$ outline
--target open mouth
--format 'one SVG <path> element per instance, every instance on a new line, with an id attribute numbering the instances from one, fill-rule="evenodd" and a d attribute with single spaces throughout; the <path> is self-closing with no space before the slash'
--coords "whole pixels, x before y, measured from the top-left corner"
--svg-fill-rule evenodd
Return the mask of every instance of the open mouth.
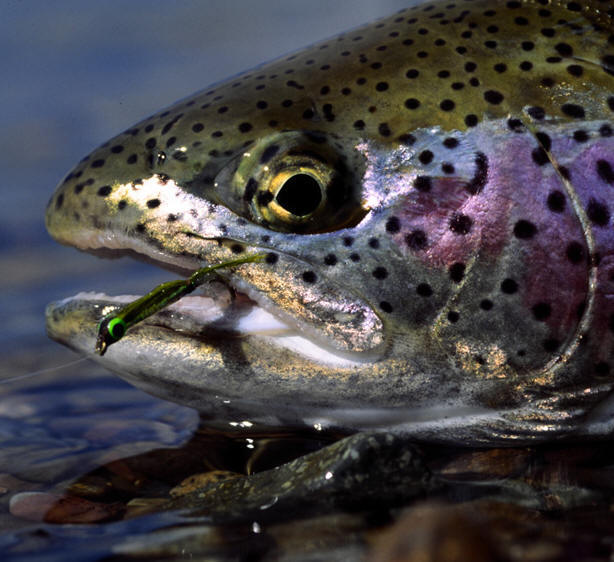
<path id="1" fill-rule="evenodd" d="M 330 348 L 315 338 L 310 337 L 309 328 L 280 315 L 270 302 L 258 302 L 259 293 L 243 286 L 241 291 L 227 278 L 219 276 L 203 284 L 192 293 L 148 316 L 138 324 L 150 328 L 172 331 L 176 336 L 210 341 L 221 338 L 259 338 L 311 361 L 338 366 L 350 366 L 367 362 L 368 358 L 364 356 L 354 358 Z M 49 334 L 63 343 L 68 343 L 54 327 L 53 312 L 78 307 L 91 307 L 96 317 L 93 327 L 102 319 L 140 298 L 139 294 L 110 296 L 104 293 L 81 292 L 60 302 L 50 303 L 47 313 Z M 175 264 L 169 264 L 140 256 L 139 258 L 184 276 L 191 271 Z M 135 339 L 117 342 L 117 346 L 135 344 Z M 94 343 L 90 349 L 94 352 Z"/>

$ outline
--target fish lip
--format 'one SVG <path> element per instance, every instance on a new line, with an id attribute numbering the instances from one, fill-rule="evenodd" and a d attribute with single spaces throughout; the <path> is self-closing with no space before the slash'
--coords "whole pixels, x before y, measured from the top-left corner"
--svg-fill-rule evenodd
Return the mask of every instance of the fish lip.
<path id="1" fill-rule="evenodd" d="M 212 298 L 208 292 L 211 282 L 203 284 L 193 294 L 186 296 L 142 321 L 136 328 L 141 325 L 151 328 L 170 330 L 181 337 L 199 339 L 210 337 L 253 337 L 272 338 L 283 348 L 303 356 L 307 360 L 334 365 L 357 366 L 374 363 L 380 356 L 361 352 L 344 352 L 313 337 L 303 329 L 299 322 L 293 323 L 291 317 L 277 313 L 277 306 L 265 299 L 259 303 L 258 292 L 238 289 L 231 280 L 221 272 L 216 272 L 216 281 L 229 290 L 233 302 L 242 301 L 245 322 L 241 323 L 242 317 L 235 329 L 227 327 L 226 321 L 205 323 L 200 330 L 189 330 L 176 317 L 174 326 L 163 317 L 175 314 L 182 304 L 188 302 L 192 303 Z M 194 264 L 194 259 L 182 258 L 179 264 L 171 255 L 167 261 L 129 249 L 100 248 L 89 252 L 104 258 L 116 258 L 128 256 L 170 272 L 186 277 L 194 273 L 195 267 L 204 267 L 202 263 Z M 90 301 L 99 300 L 98 306 L 126 304 L 140 298 L 141 295 L 118 295 L 110 296 L 102 293 L 82 292 L 54 303 L 50 303 L 47 307 L 61 306 L 75 300 Z M 248 321 L 261 322 L 256 329 L 252 329 Z M 234 310 L 230 312 L 231 320 L 242 314 Z M 246 311 L 245 301 L 251 304 L 251 311 Z"/>

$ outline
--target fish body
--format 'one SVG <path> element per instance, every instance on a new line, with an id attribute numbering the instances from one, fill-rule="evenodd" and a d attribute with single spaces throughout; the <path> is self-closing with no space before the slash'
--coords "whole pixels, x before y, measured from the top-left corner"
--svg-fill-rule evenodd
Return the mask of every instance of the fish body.
<path id="1" fill-rule="evenodd" d="M 611 394 L 614 362 L 614 243 L 611 220 L 614 184 L 614 4 L 609 2 L 475 1 L 458 3 L 434 2 L 413 7 L 269 63 L 171 105 L 102 145 L 78 164 L 61 183 L 47 206 L 46 225 L 57 241 L 91 251 L 134 251 L 174 269 L 191 270 L 251 253 L 266 254 L 266 260 L 220 271 L 223 283 L 202 296 L 162 312 L 137 327 L 98 361 L 154 394 L 193 406 L 219 420 L 247 419 L 274 425 L 308 424 L 352 430 L 382 428 L 417 437 L 466 444 L 528 442 L 606 431 L 591 413 Z M 49 306 L 46 317 L 50 336 L 83 353 L 92 354 L 98 321 L 119 304 L 103 295 L 81 295 Z"/>

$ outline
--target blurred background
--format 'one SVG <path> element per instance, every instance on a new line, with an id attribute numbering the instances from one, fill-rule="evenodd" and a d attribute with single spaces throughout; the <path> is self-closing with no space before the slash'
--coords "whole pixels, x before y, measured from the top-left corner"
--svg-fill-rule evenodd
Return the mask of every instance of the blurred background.
<path id="1" fill-rule="evenodd" d="M 36 1 L 3 1 L 0 8 L 0 105 L 0 168 L 3 172 L 0 187 L 0 305 L 3 320 L 0 329 L 0 378 L 17 375 L 30 369 L 54 365 L 52 357 L 38 361 L 46 353 L 57 352 L 58 365 L 67 355 L 45 339 L 43 314 L 45 303 L 85 290 L 102 290 L 110 293 L 141 292 L 168 278 L 168 274 L 128 261 L 101 260 L 55 244 L 46 233 L 43 220 L 44 208 L 55 186 L 79 159 L 110 137 L 169 103 L 250 67 L 407 6 L 409 0 L 311 0 L 307 2 L 288 0 L 185 0 L 178 2 L 147 0 L 84 2 L 80 0 Z"/>

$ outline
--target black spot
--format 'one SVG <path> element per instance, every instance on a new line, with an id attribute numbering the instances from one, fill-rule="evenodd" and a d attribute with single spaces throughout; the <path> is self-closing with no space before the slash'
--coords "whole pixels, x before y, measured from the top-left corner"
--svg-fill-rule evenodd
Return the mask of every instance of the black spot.
<path id="1" fill-rule="evenodd" d="M 204 129 L 204 125 L 201 123 L 195 123 L 192 127 L 192 131 L 196 133 L 200 132 Z"/>
<path id="2" fill-rule="evenodd" d="M 581 143 L 585 142 L 589 140 L 589 136 L 587 132 L 583 130 L 578 130 L 573 133 L 573 137 L 575 141 Z"/>
<path id="3" fill-rule="evenodd" d="M 411 69 L 407 71 L 406 76 L 406 77 L 410 79 L 414 79 L 418 77 L 419 75 L 419 71 L 416 69 Z"/>
<path id="4" fill-rule="evenodd" d="M 459 320 L 460 316 L 458 312 L 456 311 L 449 311 L 447 317 L 450 323 L 455 323 Z"/>
<path id="5" fill-rule="evenodd" d="M 453 101 L 449 99 L 444 99 L 440 104 L 440 108 L 444 111 L 451 111 L 454 109 L 455 105 L 454 101 Z"/>
<path id="6" fill-rule="evenodd" d="M 302 273 L 302 279 L 307 283 L 314 284 L 317 280 L 317 276 L 314 271 L 309 270 Z"/>
<path id="7" fill-rule="evenodd" d="M 399 136 L 397 140 L 402 144 L 406 146 L 411 146 L 416 143 L 416 138 L 411 134 L 403 134 Z"/>
<path id="8" fill-rule="evenodd" d="M 532 106 L 534 107 L 529 107 L 527 111 L 529 115 L 533 118 L 538 120 L 542 120 L 545 116 L 545 111 L 543 108 L 536 106 Z"/>
<path id="9" fill-rule="evenodd" d="M 125 200 L 120 200 L 118 204 L 118 208 L 119 210 L 123 210 L 127 205 L 127 201 Z"/>
<path id="10" fill-rule="evenodd" d="M 505 278 L 501 283 L 500 287 L 502 292 L 506 294 L 512 294 L 516 293 L 518 289 L 518 285 L 516 281 L 510 278 Z"/>
<path id="11" fill-rule="evenodd" d="M 469 127 L 473 127 L 477 125 L 478 123 L 478 118 L 475 114 L 470 114 L 465 117 L 465 124 Z"/>
<path id="12" fill-rule="evenodd" d="M 236 243 L 234 244 L 232 244 L 230 248 L 232 253 L 237 254 L 243 253 L 244 249 L 243 245 Z"/>
<path id="13" fill-rule="evenodd" d="M 523 132 L 524 126 L 521 120 L 513 118 L 509 118 L 507 122 L 508 128 L 514 132 L 521 133 Z"/>
<path id="14" fill-rule="evenodd" d="M 111 193 L 112 189 L 110 185 L 104 185 L 98 189 L 97 194 L 98 196 L 105 197 L 109 195 Z"/>
<path id="15" fill-rule="evenodd" d="M 323 112 L 324 116 L 327 121 L 331 122 L 335 120 L 335 116 L 333 113 L 333 108 L 332 104 L 324 104 L 322 107 Z"/>
<path id="16" fill-rule="evenodd" d="M 493 307 L 493 303 L 491 300 L 487 299 L 483 299 L 480 303 L 480 308 L 485 311 L 490 311 Z"/>
<path id="17" fill-rule="evenodd" d="M 405 240 L 409 248 L 413 250 L 418 251 L 426 249 L 428 241 L 426 233 L 422 230 L 415 230 L 410 233 L 406 235 Z"/>
<path id="18" fill-rule="evenodd" d="M 503 101 L 504 97 L 500 92 L 493 90 L 487 90 L 484 94 L 484 99 L 489 103 L 494 105 L 498 105 L 499 104 Z"/>
<path id="19" fill-rule="evenodd" d="M 475 71 L 477 67 L 477 64 L 474 62 L 470 61 L 466 63 L 465 63 L 464 67 L 465 71 L 470 73 Z"/>
<path id="20" fill-rule="evenodd" d="M 519 68 L 523 71 L 528 71 L 532 70 L 533 66 L 533 63 L 529 61 L 523 61 L 519 64 Z"/>
<path id="21" fill-rule="evenodd" d="M 525 51 L 529 51 L 533 50 L 535 46 L 533 42 L 529 41 L 523 41 L 521 44 L 521 48 Z"/>
<path id="22" fill-rule="evenodd" d="M 92 162 L 91 165 L 92 168 L 99 168 L 105 165 L 105 160 L 103 159 L 97 159 Z"/>
<path id="23" fill-rule="evenodd" d="M 582 106 L 576 105 L 577 104 L 566 103 L 561 106 L 561 110 L 567 115 L 571 117 L 580 119 L 585 117 L 585 112 Z"/>
<path id="24" fill-rule="evenodd" d="M 589 201 L 587 208 L 587 215 L 590 221 L 599 226 L 605 226 L 608 224 L 610 217 L 610 213 L 608 208 L 604 203 L 600 202 L 593 198 L 592 197 Z"/>
<path id="25" fill-rule="evenodd" d="M 554 86 L 555 82 L 552 78 L 548 77 L 544 77 L 540 82 L 541 85 L 548 88 Z"/>
<path id="26" fill-rule="evenodd" d="M 250 177 L 246 185 L 245 190 L 243 196 L 243 200 L 247 202 L 251 201 L 255 194 L 258 188 L 258 183 L 255 179 Z"/>
<path id="27" fill-rule="evenodd" d="M 135 228 L 136 232 L 141 233 L 145 233 L 146 229 L 145 224 L 141 223 L 138 223 Z"/>
<path id="28" fill-rule="evenodd" d="M 513 231 L 515 236 L 520 239 L 531 239 L 536 234 L 537 230 L 535 225 L 529 221 L 523 219 L 518 221 L 515 225 Z"/>
<path id="29" fill-rule="evenodd" d="M 456 213 L 451 216 L 450 220 L 449 225 L 450 230 L 456 234 L 461 235 L 465 235 L 469 233 L 471 229 L 473 224 L 473 220 L 468 216 L 460 213 Z"/>
<path id="30" fill-rule="evenodd" d="M 238 127 L 238 130 L 242 133 L 246 133 L 250 131 L 253 127 L 250 123 L 246 122 L 242 122 Z"/>
<path id="31" fill-rule="evenodd" d="M 385 227 L 387 232 L 392 233 L 396 233 L 400 231 L 400 222 L 398 218 L 399 217 L 393 216 L 387 220 L 386 225 Z"/>
<path id="32" fill-rule="evenodd" d="M 153 149 L 156 145 L 157 142 L 155 138 L 151 137 L 145 142 L 145 147 L 148 149 Z"/>
<path id="33" fill-rule="evenodd" d="M 602 57 L 601 61 L 602 63 L 602 67 L 605 71 L 607 73 L 611 75 L 614 75 L 614 55 L 607 54 Z"/>
<path id="34" fill-rule="evenodd" d="M 405 107 L 412 110 L 416 109 L 420 106 L 420 102 L 418 99 L 414 98 L 410 98 L 405 100 Z"/>
<path id="35" fill-rule="evenodd" d="M 455 173 L 455 169 L 453 165 L 449 163 L 445 162 L 441 165 L 442 172 L 446 174 L 453 174 Z"/>
<path id="36" fill-rule="evenodd" d="M 347 247 L 351 247 L 353 244 L 354 240 L 353 238 L 349 236 L 345 236 L 342 240 L 344 246 Z"/>
<path id="37" fill-rule="evenodd" d="M 498 63 L 493 66 L 493 68 L 494 70 L 499 73 L 504 73 L 507 69 L 507 65 L 503 63 Z"/>
<path id="38" fill-rule="evenodd" d="M 551 313 L 551 305 L 545 302 L 541 302 L 536 304 L 532 307 L 532 311 L 534 318 L 538 321 L 544 321 L 550 317 Z"/>
<path id="39" fill-rule="evenodd" d="M 380 135 L 386 137 L 391 135 L 391 131 L 388 124 L 386 123 L 380 123 L 378 127 L 378 131 Z"/>
<path id="40" fill-rule="evenodd" d="M 338 260 L 336 256 L 336 255 L 331 253 L 331 254 L 326 255 L 324 259 L 324 263 L 329 266 L 333 266 L 337 264 Z"/>
<path id="41" fill-rule="evenodd" d="M 64 200 L 64 196 L 61 192 L 57 197 L 55 203 L 55 209 L 58 210 L 62 207 Z"/>
<path id="42" fill-rule="evenodd" d="M 121 153 L 124 149 L 123 145 L 116 145 L 112 147 L 111 148 L 111 152 L 115 154 L 117 154 Z"/>
<path id="43" fill-rule="evenodd" d="M 360 255 L 356 253 L 353 253 L 349 255 L 351 261 L 356 262 L 360 261 Z"/>
<path id="44" fill-rule="evenodd" d="M 542 28 L 540 31 L 543 36 L 551 38 L 552 36 L 553 38 L 556 33 L 555 30 L 552 28 Z"/>
<path id="45" fill-rule="evenodd" d="M 482 191 L 482 190 L 486 184 L 488 176 L 488 160 L 485 154 L 481 152 L 477 152 L 475 158 L 476 171 L 473 177 L 465 187 L 470 194 L 475 195 Z"/>
<path id="46" fill-rule="evenodd" d="M 542 166 L 549 162 L 548 156 L 546 152 L 541 146 L 532 150 L 532 159 L 538 166 Z"/>
<path id="47" fill-rule="evenodd" d="M 613 131 L 611 126 L 607 124 L 604 124 L 600 127 L 599 132 L 602 137 L 610 137 L 613 135 Z"/>
<path id="48" fill-rule="evenodd" d="M 527 18 L 520 16 L 519 16 L 514 19 L 515 24 L 521 26 L 525 26 L 529 24 L 529 20 Z"/>
<path id="49" fill-rule="evenodd" d="M 452 281 L 456 283 L 460 283 L 464 276 L 466 267 L 464 263 L 456 262 L 450 266 L 449 270 L 449 274 Z"/>
<path id="50" fill-rule="evenodd" d="M 362 120 L 356 120 L 353 125 L 355 129 L 359 130 L 363 130 L 365 127 L 365 122 Z"/>
<path id="51" fill-rule="evenodd" d="M 377 279 L 381 280 L 385 279 L 388 275 L 388 271 L 383 267 L 379 267 L 375 268 L 372 272 L 373 277 Z"/>
<path id="52" fill-rule="evenodd" d="M 433 292 L 433 290 L 429 284 L 425 283 L 420 283 L 416 288 L 416 293 L 420 296 L 424 297 L 428 297 L 432 296 Z"/>
<path id="53" fill-rule="evenodd" d="M 418 157 L 420 161 L 422 164 L 427 165 L 432 161 L 434 156 L 432 152 L 429 150 L 425 150 L 420 153 Z"/>
<path id="54" fill-rule="evenodd" d="M 151 199 L 147 201 L 147 207 L 151 209 L 158 207 L 161 203 L 159 199 L 155 198 L 156 199 Z"/>
<path id="55" fill-rule="evenodd" d="M 558 171 L 560 172 L 561 176 L 568 180 L 570 179 L 570 173 L 568 169 L 564 166 L 558 166 Z"/>
<path id="56" fill-rule="evenodd" d="M 428 176 L 417 176 L 414 181 L 413 185 L 417 190 L 422 192 L 426 192 L 430 191 L 432 186 L 431 182 L 431 178 Z"/>
<path id="57" fill-rule="evenodd" d="M 567 259 L 574 264 L 578 264 L 584 261 L 585 254 L 583 245 L 576 241 L 572 241 L 567 245 L 566 252 Z"/>
<path id="58" fill-rule="evenodd" d="M 610 184 L 614 183 L 614 171 L 610 163 L 605 160 L 601 159 L 596 162 L 596 166 L 598 174 L 603 181 Z"/>
<path id="59" fill-rule="evenodd" d="M 577 77 L 581 76 L 583 73 L 583 67 L 579 65 L 575 64 L 574 64 L 567 66 L 567 72 L 571 75 Z"/>
<path id="60" fill-rule="evenodd" d="M 378 249 L 380 246 L 379 240 L 376 238 L 370 238 L 368 242 L 368 244 L 371 248 L 376 249 Z"/>
<path id="61" fill-rule="evenodd" d="M 567 7 L 568 10 L 578 12 L 582 10 L 582 5 L 577 2 L 568 2 L 566 7 Z"/>
<path id="62" fill-rule="evenodd" d="M 453 149 L 457 147 L 459 143 L 458 140 L 452 137 L 445 138 L 442 144 L 449 149 Z"/>
<path id="63" fill-rule="evenodd" d="M 561 42 L 562 43 L 559 43 L 554 47 L 560 56 L 565 57 L 571 57 L 573 54 L 573 49 L 569 44 Z"/>
<path id="64" fill-rule="evenodd" d="M 264 164 L 268 162 L 277 154 L 279 150 L 279 146 L 274 144 L 269 146 L 262 152 L 260 159 L 260 163 Z"/>
<path id="65" fill-rule="evenodd" d="M 270 252 L 266 254 L 265 261 L 268 264 L 273 265 L 278 262 L 279 257 L 277 254 Z"/>
<path id="66" fill-rule="evenodd" d="M 547 204 L 549 209 L 553 212 L 560 213 L 564 211 L 566 204 L 566 200 L 565 196 L 560 190 L 554 190 L 549 193 L 547 200 Z"/>
<path id="67" fill-rule="evenodd" d="M 378 82 L 376 85 L 376 89 L 378 92 L 382 92 L 388 90 L 389 86 L 387 82 Z"/>
<path id="68" fill-rule="evenodd" d="M 393 308 L 391 304 L 389 302 L 385 301 L 381 301 L 379 304 L 381 310 L 387 313 L 389 313 L 393 312 Z"/>

